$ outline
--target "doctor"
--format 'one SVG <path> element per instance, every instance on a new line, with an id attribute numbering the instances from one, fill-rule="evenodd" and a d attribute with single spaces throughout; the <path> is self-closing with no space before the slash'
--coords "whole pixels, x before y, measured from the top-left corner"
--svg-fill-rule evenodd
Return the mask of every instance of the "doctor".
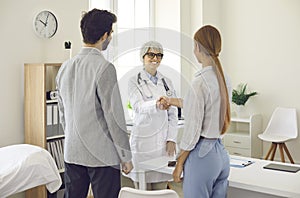
<path id="1" fill-rule="evenodd" d="M 130 144 L 132 151 L 133 163 L 135 168 L 129 175 L 134 182 L 136 188 L 138 188 L 138 177 L 137 172 L 139 169 L 139 163 L 145 161 L 163 156 L 174 156 L 175 154 L 177 131 L 177 108 L 172 106 L 168 108 L 159 102 L 160 96 L 176 97 L 172 82 L 167 78 L 157 71 L 163 57 L 163 49 L 160 43 L 151 40 L 143 45 L 140 52 L 140 57 L 144 67 L 141 71 L 132 77 L 129 81 L 128 89 L 129 93 L 129 100 L 134 112 L 134 125 L 131 133 Z M 150 172 L 146 174 L 147 190 L 155 190 L 166 189 L 167 185 L 167 181 L 171 179 L 171 175 L 154 172 Z"/>

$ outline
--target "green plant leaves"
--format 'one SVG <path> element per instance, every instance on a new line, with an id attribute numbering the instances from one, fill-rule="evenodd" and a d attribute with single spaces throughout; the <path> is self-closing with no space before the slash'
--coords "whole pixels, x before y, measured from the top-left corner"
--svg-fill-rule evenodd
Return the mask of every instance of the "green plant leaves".
<path id="1" fill-rule="evenodd" d="M 232 94 L 232 102 L 238 105 L 245 105 L 249 98 L 258 94 L 259 93 L 255 92 L 246 93 L 247 85 L 248 84 L 239 84 L 237 88 L 238 89 L 233 89 Z"/>
<path id="2" fill-rule="evenodd" d="M 127 106 L 128 109 L 132 109 L 132 107 L 130 103 L 130 101 L 128 101 Z"/>

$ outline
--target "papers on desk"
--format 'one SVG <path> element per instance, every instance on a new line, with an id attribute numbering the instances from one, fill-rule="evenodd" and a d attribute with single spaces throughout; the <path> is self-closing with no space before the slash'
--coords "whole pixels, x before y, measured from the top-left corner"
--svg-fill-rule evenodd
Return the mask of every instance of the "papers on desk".
<path id="1" fill-rule="evenodd" d="M 231 157 L 230 160 L 230 166 L 232 167 L 243 168 L 250 165 L 254 163 L 255 162 L 250 160 L 244 159 L 240 159 Z"/>

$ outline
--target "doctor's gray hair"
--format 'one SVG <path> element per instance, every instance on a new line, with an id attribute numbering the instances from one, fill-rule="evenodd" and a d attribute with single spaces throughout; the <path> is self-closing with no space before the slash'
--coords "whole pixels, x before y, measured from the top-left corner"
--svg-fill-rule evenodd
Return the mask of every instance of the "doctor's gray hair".
<path id="1" fill-rule="evenodd" d="M 157 51 L 162 54 L 163 54 L 163 48 L 161 44 L 155 41 L 150 41 L 146 43 L 141 47 L 140 54 L 140 59 L 143 63 L 143 59 L 145 55 L 149 50 L 150 49 L 156 50 Z"/>

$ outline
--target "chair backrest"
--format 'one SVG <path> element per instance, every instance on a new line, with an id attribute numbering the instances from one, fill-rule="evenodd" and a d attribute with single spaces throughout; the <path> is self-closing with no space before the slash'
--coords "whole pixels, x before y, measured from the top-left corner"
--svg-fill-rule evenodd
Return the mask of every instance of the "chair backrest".
<path id="1" fill-rule="evenodd" d="M 141 190 L 136 189 L 127 187 L 122 187 L 119 193 L 119 194 L 118 198 L 180 198 L 174 190 L 167 189 L 163 190 L 155 190 L 151 191 Z"/>
<path id="2" fill-rule="evenodd" d="M 298 134 L 297 120 L 297 116 L 296 109 L 294 108 L 289 108 L 277 107 L 274 111 L 264 133 L 267 134 L 274 135 L 283 136 L 291 138 L 296 138 Z"/>

